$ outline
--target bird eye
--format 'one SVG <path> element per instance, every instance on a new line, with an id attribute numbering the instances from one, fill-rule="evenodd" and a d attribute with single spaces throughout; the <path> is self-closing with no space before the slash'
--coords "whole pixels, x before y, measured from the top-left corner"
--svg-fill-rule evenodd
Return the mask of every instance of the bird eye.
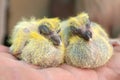
<path id="1" fill-rule="evenodd" d="M 92 31 L 91 31 L 88 29 L 84 31 L 84 30 L 79 28 L 78 30 L 77 28 L 77 32 L 76 35 L 78 35 L 78 36 L 83 38 L 88 41 L 92 38 Z"/>
<path id="2" fill-rule="evenodd" d="M 49 28 L 45 25 L 40 25 L 38 29 L 39 29 L 40 34 L 49 35 L 51 32 Z"/>
<path id="3" fill-rule="evenodd" d="M 78 32 L 77 28 L 73 26 L 70 26 L 71 30 L 71 31 L 73 34 L 77 34 Z"/>

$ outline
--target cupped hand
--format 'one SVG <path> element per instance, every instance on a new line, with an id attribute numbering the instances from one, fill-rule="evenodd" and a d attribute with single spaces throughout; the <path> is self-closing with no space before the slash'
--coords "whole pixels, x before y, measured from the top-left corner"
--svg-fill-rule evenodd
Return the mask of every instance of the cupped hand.
<path id="1" fill-rule="evenodd" d="M 120 80 L 120 46 L 118 45 L 116 46 L 114 46 L 114 53 L 112 57 L 107 64 L 101 67 L 94 69 L 84 69 L 78 68 L 68 65 L 64 64 L 58 67 L 54 67 L 50 68 L 40 69 L 39 67 L 29 64 L 26 63 L 22 61 L 18 60 L 8 52 L 8 47 L 2 46 L 0 46 L 0 80 Z"/>

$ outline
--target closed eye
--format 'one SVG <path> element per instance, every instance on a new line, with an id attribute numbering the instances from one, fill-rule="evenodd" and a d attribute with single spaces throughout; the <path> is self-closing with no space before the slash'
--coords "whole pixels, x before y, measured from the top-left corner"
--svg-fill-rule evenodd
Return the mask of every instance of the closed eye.
<path id="1" fill-rule="evenodd" d="M 71 31 L 73 34 L 77 34 L 78 32 L 77 28 L 73 26 L 70 26 L 71 30 Z"/>
<path id="2" fill-rule="evenodd" d="M 40 25 L 38 29 L 39 29 L 40 34 L 49 35 L 51 32 L 49 28 L 45 25 Z"/>

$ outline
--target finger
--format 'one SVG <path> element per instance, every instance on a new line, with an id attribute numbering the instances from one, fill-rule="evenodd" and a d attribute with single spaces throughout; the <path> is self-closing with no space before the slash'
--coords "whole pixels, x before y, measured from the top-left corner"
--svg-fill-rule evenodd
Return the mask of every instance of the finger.
<path id="1" fill-rule="evenodd" d="M 0 52 L 9 52 L 9 51 L 8 47 L 1 45 L 0 46 Z"/>
<path id="2" fill-rule="evenodd" d="M 115 48 L 114 46 L 114 52 L 116 52 L 120 53 L 120 46 L 116 46 Z"/>
<path id="3" fill-rule="evenodd" d="M 0 56 L 0 61 L 2 61 L 2 63 L 0 63 L 1 68 L 0 69 L 0 75 L 3 77 L 0 77 L 0 79 L 3 78 L 1 79 L 10 80 L 16 80 L 14 79 L 19 80 L 30 80 L 28 79 L 33 80 L 75 80 L 75 76 L 74 78 L 73 75 L 69 72 L 61 68 L 51 68 L 41 69 L 37 70 L 39 69 L 34 69 L 29 66 L 21 61 L 20 62 L 18 61 L 13 60 L 2 56 L 1 58 Z"/>
<path id="4" fill-rule="evenodd" d="M 72 74 L 75 78 L 77 80 L 90 80 L 88 79 L 94 80 L 98 80 L 98 77 L 96 71 L 93 70 L 95 69 L 86 69 L 78 68 L 68 65 L 65 64 L 61 66 L 64 70 L 66 70 Z"/>
<path id="5" fill-rule="evenodd" d="M 40 72 L 45 75 L 47 75 L 45 76 L 49 79 L 47 80 L 76 80 L 76 78 L 69 72 L 59 67 L 55 67 L 51 68 L 41 69 Z"/>
<path id="6" fill-rule="evenodd" d="M 98 79 L 101 80 L 118 80 L 119 78 L 118 79 L 119 76 L 114 70 L 106 66 L 104 66 L 97 68 L 96 71 L 98 75 Z"/>
<path id="7" fill-rule="evenodd" d="M 36 69 L 36 66 L 34 66 L 30 64 L 29 64 L 31 68 L 33 68 L 37 70 L 42 74 L 47 77 L 46 78 L 46 79 L 50 80 L 48 79 L 53 80 L 80 80 L 78 79 L 85 80 L 89 80 L 89 78 L 91 78 L 93 80 L 98 80 L 96 73 L 94 70 L 87 69 L 83 69 L 74 67 L 64 64 L 59 67 L 54 67 L 48 68 L 40 69 L 38 65 Z M 90 75 L 91 77 L 89 77 Z"/>
<path id="8" fill-rule="evenodd" d="M 4 57 L 16 60 L 16 58 L 12 55 L 9 53 L 4 52 L 0 52 L 0 56 L 4 56 Z"/>
<path id="9" fill-rule="evenodd" d="M 119 51 L 114 51 L 114 53 L 112 57 L 108 63 L 108 67 L 114 70 L 115 72 L 120 74 L 120 48 L 119 46 Z"/>
<path id="10" fill-rule="evenodd" d="M 120 74 L 120 45 L 116 46 L 115 45 L 113 55 L 111 59 L 110 59 L 108 63 L 108 67 L 112 69 L 116 72 Z"/>
<path id="11" fill-rule="evenodd" d="M 10 52 L 9 54 L 9 48 L 5 46 L 1 45 L 0 46 L 0 56 L 2 56 L 13 59 L 17 59 L 12 55 L 11 54 Z"/>
<path id="12" fill-rule="evenodd" d="M 0 62 L 1 60 L 0 65 L 0 77 L 1 75 L 0 80 L 45 80 L 45 78 L 46 76 L 42 74 L 42 73 L 37 70 L 32 68 L 26 64 L 23 63 L 16 60 L 14 60 L 9 58 L 3 57 L 5 56 L 0 56 Z"/>
<path id="13" fill-rule="evenodd" d="M 112 47 L 120 46 L 120 39 L 110 39 L 110 43 L 114 46 Z"/>
<path id="14" fill-rule="evenodd" d="M 25 61 L 20 60 L 18 61 L 26 65 L 27 65 L 32 68 L 35 69 L 41 69 L 40 66 L 35 65 L 30 63 L 25 62 Z"/>

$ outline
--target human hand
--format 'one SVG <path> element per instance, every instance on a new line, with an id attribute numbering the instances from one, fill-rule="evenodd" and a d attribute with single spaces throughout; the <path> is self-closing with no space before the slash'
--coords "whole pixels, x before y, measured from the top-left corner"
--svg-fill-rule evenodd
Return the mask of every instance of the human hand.
<path id="1" fill-rule="evenodd" d="M 94 69 L 84 69 L 78 68 L 68 65 L 64 64 L 59 67 L 49 68 L 43 69 L 39 69 L 39 67 L 29 64 L 26 63 L 22 61 L 18 60 L 10 54 L 9 55 L 8 48 L 4 46 L 0 46 L 0 80 L 119 80 L 120 78 L 120 46 L 116 45 L 118 46 L 114 46 L 114 53 L 112 57 L 109 62 L 105 65 L 101 67 Z"/>

